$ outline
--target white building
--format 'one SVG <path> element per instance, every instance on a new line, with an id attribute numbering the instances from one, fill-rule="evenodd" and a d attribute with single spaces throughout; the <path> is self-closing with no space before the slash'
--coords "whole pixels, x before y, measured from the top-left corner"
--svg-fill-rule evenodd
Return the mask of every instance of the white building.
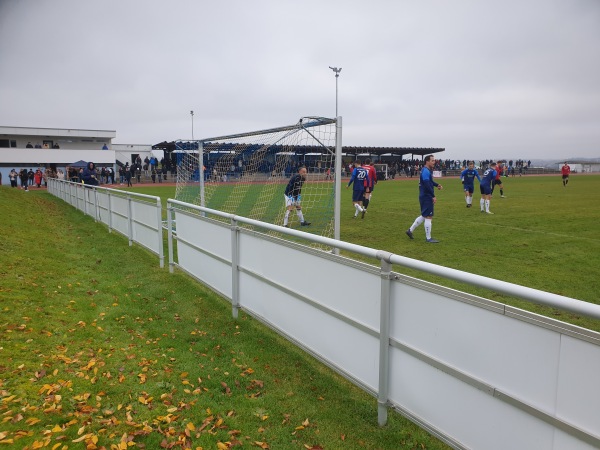
<path id="1" fill-rule="evenodd" d="M 0 172 L 2 176 L 2 184 L 9 184 L 8 174 L 13 167 L 18 171 L 23 168 L 32 169 L 51 167 L 65 171 L 65 167 L 79 161 L 94 162 L 97 167 L 111 167 L 115 168 L 118 163 L 134 162 L 136 157 L 140 156 L 142 160 L 152 155 L 151 145 L 112 144 L 112 140 L 116 137 L 116 131 L 110 130 L 93 130 L 0 126 Z"/>
<path id="2" fill-rule="evenodd" d="M 578 160 L 574 161 L 567 161 L 567 163 L 570 167 L 572 173 L 596 173 L 600 172 L 600 162 L 596 161 L 581 161 Z M 565 162 L 557 164 L 560 171 Z"/>

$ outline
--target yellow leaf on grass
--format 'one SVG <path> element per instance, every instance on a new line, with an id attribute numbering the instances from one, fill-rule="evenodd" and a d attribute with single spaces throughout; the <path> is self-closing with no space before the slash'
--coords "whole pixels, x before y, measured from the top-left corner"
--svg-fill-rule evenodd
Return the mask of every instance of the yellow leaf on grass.
<path id="1" fill-rule="evenodd" d="M 188 430 L 193 431 L 195 431 L 196 427 L 195 426 L 192 422 L 188 422 L 186 426 Z"/>

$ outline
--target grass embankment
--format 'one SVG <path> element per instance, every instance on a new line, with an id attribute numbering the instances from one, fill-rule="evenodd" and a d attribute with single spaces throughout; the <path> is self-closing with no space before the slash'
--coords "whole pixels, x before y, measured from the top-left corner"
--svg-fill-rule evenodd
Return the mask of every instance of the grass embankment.
<path id="1" fill-rule="evenodd" d="M 158 266 L 158 259 L 137 246 L 128 247 L 125 237 L 107 232 L 107 228 L 47 193 L 1 187 L 0 208 L 4 213 L 0 226 L 0 292 L 2 307 L 0 358 L 0 441 L 9 447 L 25 449 L 46 448 L 194 448 L 215 449 L 238 445 L 244 448 L 299 449 L 440 449 L 448 447 L 393 412 L 386 428 L 378 427 L 375 400 L 243 313 L 238 321 L 232 319 L 229 304 L 182 273 L 171 274 Z"/>

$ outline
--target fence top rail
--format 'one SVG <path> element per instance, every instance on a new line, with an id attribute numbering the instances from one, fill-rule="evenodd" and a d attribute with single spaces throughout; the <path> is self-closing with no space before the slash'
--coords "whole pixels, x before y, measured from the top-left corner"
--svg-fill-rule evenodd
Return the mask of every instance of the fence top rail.
<path id="1" fill-rule="evenodd" d="M 64 183 L 95 190 L 107 191 L 113 193 L 124 196 L 129 196 L 138 198 L 142 198 L 155 201 L 160 203 L 160 197 L 144 194 L 126 191 L 121 190 L 117 189 L 100 187 L 101 186 L 86 185 L 81 183 L 65 180 L 53 179 L 58 182 Z"/>
<path id="2" fill-rule="evenodd" d="M 378 250 L 363 246 L 316 235 L 271 224 L 179 201 L 172 199 L 167 199 L 167 208 L 176 205 L 201 212 L 207 213 L 268 230 L 300 238 L 304 240 L 351 252 L 435 275 L 502 293 L 536 303 L 572 312 L 593 318 L 600 319 L 600 305 L 535 289 L 442 266 L 398 255 L 382 250 Z"/>

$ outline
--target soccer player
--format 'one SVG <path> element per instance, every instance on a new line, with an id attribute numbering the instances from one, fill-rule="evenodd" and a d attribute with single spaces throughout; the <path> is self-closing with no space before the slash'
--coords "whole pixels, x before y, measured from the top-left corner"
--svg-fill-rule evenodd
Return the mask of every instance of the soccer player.
<path id="1" fill-rule="evenodd" d="M 306 221 L 303 215 L 301 207 L 301 190 L 304 182 L 306 181 L 307 171 L 306 167 L 303 166 L 299 168 L 298 173 L 291 177 L 285 189 L 285 199 L 286 209 L 283 227 L 289 227 L 288 221 L 291 210 L 295 208 L 296 209 L 296 213 L 300 221 L 300 226 L 308 226 L 312 223 Z"/>
<path id="2" fill-rule="evenodd" d="M 566 161 L 565 162 L 561 169 L 563 186 L 566 187 L 569 181 L 569 177 L 571 170 L 570 166 L 568 165 Z"/>
<path id="3" fill-rule="evenodd" d="M 371 161 L 368 157 L 362 167 L 368 171 L 369 179 L 365 181 L 365 189 L 363 203 L 364 210 L 363 217 L 369 205 L 372 194 L 374 187 L 377 182 L 377 177 L 376 170 L 372 164 L 371 166 Z"/>
<path id="4" fill-rule="evenodd" d="M 474 180 L 476 177 L 481 184 L 481 178 L 478 173 L 478 172 L 474 167 L 474 162 L 469 160 L 468 164 L 468 168 L 462 171 L 460 177 L 463 187 L 465 194 L 466 207 L 469 208 L 472 206 L 472 197 L 474 190 Z"/>
<path id="5" fill-rule="evenodd" d="M 366 209 L 363 206 L 363 202 L 365 190 L 365 186 L 370 183 L 368 170 L 361 166 L 361 162 L 356 160 L 347 188 L 349 188 L 353 183 L 353 195 L 352 199 L 355 210 L 354 219 L 358 216 L 359 212 L 362 213 L 362 218 L 364 218 Z"/>
<path id="6" fill-rule="evenodd" d="M 495 186 L 499 186 L 501 197 L 501 198 L 505 198 L 504 194 L 503 193 L 503 188 L 502 179 L 501 179 L 504 168 L 504 167 L 500 161 L 499 161 L 496 166 L 496 172 L 497 172 L 494 180 L 492 184 L 492 191 L 490 195 L 494 193 L 493 192 L 495 188 Z"/>
<path id="7" fill-rule="evenodd" d="M 405 232 L 410 239 L 414 239 L 413 232 L 420 224 L 424 223 L 426 238 L 426 242 L 431 243 L 438 243 L 439 241 L 431 237 L 432 222 L 432 218 L 434 214 L 434 206 L 436 199 L 434 188 L 443 189 L 442 185 L 437 183 L 433 180 L 433 176 L 432 172 L 435 162 L 433 155 L 427 155 L 424 159 L 424 165 L 421 171 L 419 187 L 419 201 L 421 209 L 421 215 L 417 217 L 411 227 Z"/>
<path id="8" fill-rule="evenodd" d="M 488 168 L 484 171 L 483 176 L 480 182 L 480 187 L 481 197 L 480 204 L 481 212 L 484 212 L 488 214 L 494 214 L 489 210 L 492 191 L 492 187 L 493 183 L 496 179 L 498 173 L 496 169 L 497 165 L 495 162 L 492 162 Z"/>

